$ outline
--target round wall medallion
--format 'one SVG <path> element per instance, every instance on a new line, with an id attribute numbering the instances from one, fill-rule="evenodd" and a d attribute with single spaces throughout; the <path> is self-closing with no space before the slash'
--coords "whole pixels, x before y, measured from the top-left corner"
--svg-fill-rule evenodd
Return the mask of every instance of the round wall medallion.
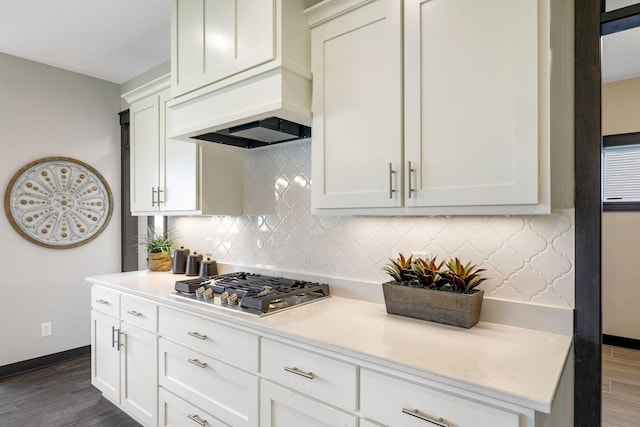
<path id="1" fill-rule="evenodd" d="M 101 174 L 90 166 L 78 160 L 64 157 L 50 157 L 37 160 L 26 165 L 13 176 L 6 189 L 4 203 L 5 211 L 10 222 L 16 231 L 25 238 L 39 245 L 57 249 L 77 247 L 90 241 L 99 235 L 108 224 L 112 214 L 113 204 L 111 190 Z"/>

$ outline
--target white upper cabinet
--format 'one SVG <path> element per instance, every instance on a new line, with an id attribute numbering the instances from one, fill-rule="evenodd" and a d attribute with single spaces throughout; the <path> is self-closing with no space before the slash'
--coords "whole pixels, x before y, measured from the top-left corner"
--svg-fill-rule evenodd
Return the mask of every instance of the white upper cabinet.
<path id="1" fill-rule="evenodd" d="M 563 89 L 551 94 L 552 82 L 569 84 L 570 37 L 562 37 L 563 23 L 571 18 L 560 3 L 552 5 L 549 0 L 404 0 L 327 0 L 305 11 L 312 30 L 313 112 L 313 183 L 312 208 L 324 212 L 383 215 L 466 214 L 520 214 L 549 213 L 551 208 L 551 140 L 558 147 L 571 144 L 570 115 L 559 110 L 570 105 L 571 93 Z M 558 170 L 571 168 L 565 148 L 562 158 L 555 161 Z M 555 107 L 557 123 L 552 129 L 549 122 Z M 557 13 L 557 19 L 551 20 L 552 12 Z"/>
<path id="2" fill-rule="evenodd" d="M 130 154 L 131 158 L 130 177 L 131 211 L 133 215 L 239 215 L 243 214 L 242 189 L 243 154 L 240 149 L 209 143 L 197 143 L 171 139 L 166 136 L 170 118 L 167 114 L 167 104 L 170 100 L 170 88 L 156 91 L 143 87 L 124 95 L 125 99 L 132 100 L 130 111 Z M 167 78 L 165 88 L 169 84 Z"/>
<path id="3" fill-rule="evenodd" d="M 130 109 L 130 142 L 131 170 L 131 212 L 158 210 L 157 203 L 157 192 L 159 187 L 160 177 L 159 169 L 160 165 L 160 150 L 159 146 L 160 136 L 160 102 L 159 95 L 152 95 L 133 104 Z"/>
<path id="4" fill-rule="evenodd" d="M 133 103 L 130 108 L 131 164 L 131 210 L 133 214 L 165 213 L 197 210 L 197 152 L 198 148 L 196 144 L 180 141 L 166 139 L 166 123 L 165 119 L 166 103 L 169 99 L 171 89 L 167 89 L 149 96 Z"/>
<path id="5" fill-rule="evenodd" d="M 318 208 L 366 208 L 402 206 L 400 169 L 402 165 L 402 62 L 401 1 L 371 1 L 356 9 L 340 15 L 312 29 L 313 111 L 312 175 L 313 207 Z"/>
<path id="6" fill-rule="evenodd" d="M 537 0 L 405 0 L 405 162 L 406 185 L 405 200 L 407 206 L 444 206 L 538 204 L 538 7 Z"/>
<path id="7" fill-rule="evenodd" d="M 174 0 L 172 18 L 172 79 L 173 95 L 177 96 L 275 59 L 275 28 L 274 23 L 276 0 Z"/>

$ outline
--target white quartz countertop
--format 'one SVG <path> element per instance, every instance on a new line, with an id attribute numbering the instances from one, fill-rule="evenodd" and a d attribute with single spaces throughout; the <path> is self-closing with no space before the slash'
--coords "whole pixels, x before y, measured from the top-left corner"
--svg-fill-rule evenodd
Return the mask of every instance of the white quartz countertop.
<path id="1" fill-rule="evenodd" d="M 185 279 L 184 275 L 159 272 L 137 271 L 88 277 L 89 282 L 147 298 L 198 314 L 215 318 L 342 354 L 346 356 L 396 369 L 408 374 L 495 398 L 543 412 L 549 413 L 572 343 L 572 337 L 480 321 L 471 330 L 387 314 L 383 304 L 333 296 L 327 299 L 263 317 L 236 312 L 183 299 L 171 295 L 176 280 Z"/>

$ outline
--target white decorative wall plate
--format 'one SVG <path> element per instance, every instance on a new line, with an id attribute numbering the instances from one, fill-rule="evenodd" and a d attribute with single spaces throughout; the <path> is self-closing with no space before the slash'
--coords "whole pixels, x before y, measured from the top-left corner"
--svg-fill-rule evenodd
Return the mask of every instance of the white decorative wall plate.
<path id="1" fill-rule="evenodd" d="M 113 202 L 110 188 L 100 173 L 87 164 L 75 159 L 64 157 L 47 157 L 27 164 L 12 177 L 6 189 L 4 203 L 5 211 L 10 222 L 18 233 L 32 242 L 45 247 L 59 249 L 76 247 L 87 243 L 99 235 L 109 223 L 112 214 Z"/>

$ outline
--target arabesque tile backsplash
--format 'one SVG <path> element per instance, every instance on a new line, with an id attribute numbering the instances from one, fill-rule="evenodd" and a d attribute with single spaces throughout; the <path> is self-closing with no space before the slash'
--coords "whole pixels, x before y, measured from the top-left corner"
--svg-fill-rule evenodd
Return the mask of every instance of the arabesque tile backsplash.
<path id="1" fill-rule="evenodd" d="M 311 188 L 311 146 L 310 139 L 246 152 L 244 166 L 244 216 L 182 217 L 170 219 L 170 226 L 178 231 L 181 244 L 200 252 L 204 251 L 206 238 L 213 238 L 213 258 L 221 262 L 300 272 L 310 274 L 381 283 L 389 278 L 380 270 L 390 256 L 394 257 L 399 253 L 422 253 L 440 257 L 459 256 L 487 269 L 488 280 L 481 285 L 489 297 L 562 307 L 574 307 L 574 211 L 568 209 L 552 215 L 528 216 L 377 217 L 316 215 L 310 212 Z"/>

